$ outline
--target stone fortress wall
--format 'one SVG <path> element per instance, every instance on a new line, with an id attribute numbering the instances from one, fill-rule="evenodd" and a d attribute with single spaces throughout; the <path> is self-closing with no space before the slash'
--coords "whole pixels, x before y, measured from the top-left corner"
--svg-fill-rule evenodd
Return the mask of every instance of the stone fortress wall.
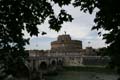
<path id="1" fill-rule="evenodd" d="M 56 41 L 51 42 L 51 50 L 43 51 L 44 50 L 39 51 L 41 50 L 32 50 L 29 52 L 30 56 L 37 56 L 41 57 L 45 56 L 48 57 L 46 56 L 51 57 L 61 57 L 63 58 L 63 62 L 64 66 L 83 66 L 87 65 L 92 66 L 103 66 L 107 65 L 108 61 L 109 63 L 109 59 L 106 55 L 105 57 L 97 56 L 96 50 L 91 47 L 86 47 L 86 49 L 83 49 L 82 46 L 82 41 L 76 40 L 72 40 L 70 36 L 71 35 L 65 34 L 63 35 L 59 35 Z"/>
<path id="2" fill-rule="evenodd" d="M 71 40 L 71 39 L 70 35 L 65 35 L 67 34 L 63 35 L 59 35 L 57 39 L 57 41 L 55 41 L 51 42 L 51 51 L 56 52 L 56 51 L 61 52 L 59 51 L 66 52 L 64 51 L 69 52 L 80 52 L 80 49 L 82 49 L 82 41 L 75 40 Z"/>

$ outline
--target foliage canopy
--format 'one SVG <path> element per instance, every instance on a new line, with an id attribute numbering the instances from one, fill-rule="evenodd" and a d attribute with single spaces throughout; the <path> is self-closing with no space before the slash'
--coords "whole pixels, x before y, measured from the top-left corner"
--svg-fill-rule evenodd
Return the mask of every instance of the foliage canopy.
<path id="1" fill-rule="evenodd" d="M 96 16 L 94 20 L 95 24 L 92 29 L 98 29 L 96 30 L 103 29 L 106 31 L 108 31 L 108 33 L 103 34 L 103 39 L 105 39 L 107 44 L 109 44 L 109 45 L 106 50 L 108 50 L 104 52 L 108 53 L 106 54 L 110 56 L 111 60 L 110 64 L 112 68 L 116 68 L 118 73 L 120 74 L 120 61 L 119 63 L 120 59 L 120 10 L 119 6 L 120 8 L 119 1 L 117 0 L 75 0 L 74 4 L 72 4 L 76 7 L 80 7 L 78 6 L 82 7 L 80 9 L 85 12 L 88 11 L 91 15 L 93 11 L 96 7 L 98 10 L 96 13 Z"/>
<path id="2" fill-rule="evenodd" d="M 37 25 L 43 24 L 47 17 L 48 18 L 50 19 L 48 20 L 50 25 L 49 27 L 57 31 L 61 28 L 61 24 L 63 24 L 63 22 L 72 21 L 73 18 L 67 13 L 66 12 L 66 11 L 61 8 L 61 10 L 58 16 L 55 15 L 53 8 L 53 4 L 57 4 L 61 7 L 64 5 L 67 5 L 72 1 L 68 0 L 31 0 L 0 0 L 0 65 L 2 65 L 1 69 L 2 68 L 4 68 L 3 73 L 4 71 L 7 75 L 11 74 L 15 76 L 16 76 L 17 66 L 18 68 L 17 64 L 24 65 L 26 59 L 28 55 L 25 51 L 25 50 L 24 46 L 29 43 L 29 39 L 26 39 L 22 36 L 24 36 L 23 30 L 26 30 L 30 35 L 31 36 L 35 35 L 37 36 L 39 32 L 38 31 Z M 45 34 L 44 32 L 41 34 Z"/>
<path id="3" fill-rule="evenodd" d="M 120 14 L 120 10 L 119 5 L 120 7 L 118 0 L 72 0 L 74 1 L 68 0 L 0 0 L 0 64 L 3 64 L 6 73 L 9 74 L 13 74 L 15 70 L 14 68 L 16 63 L 24 63 L 24 59 L 28 56 L 25 52 L 24 50 L 24 46 L 29 43 L 29 40 L 24 38 L 23 39 L 24 33 L 22 31 L 26 29 L 28 33 L 32 36 L 32 35 L 36 35 L 37 36 L 39 32 L 38 31 L 37 25 L 41 25 L 47 19 L 45 18 L 49 18 L 48 20 L 50 25 L 49 27 L 54 30 L 59 31 L 62 23 L 69 21 L 71 22 L 73 20 L 72 16 L 67 13 L 66 12 L 66 11 L 62 9 L 62 6 L 71 4 L 75 7 L 80 7 L 80 10 L 84 12 L 86 12 L 88 11 L 91 15 L 95 8 L 96 8 L 99 10 L 96 12 L 96 16 L 94 20 L 95 24 L 96 23 L 94 27 L 93 25 L 93 29 L 97 29 L 98 30 L 102 28 L 103 29 L 110 32 L 103 35 L 103 39 L 105 39 L 107 44 L 109 44 L 108 49 L 108 54 L 111 58 L 111 64 L 118 68 L 119 70 L 120 64 L 119 62 L 120 58 Z M 54 4 L 58 4 L 59 7 L 61 7 L 61 10 L 57 16 L 55 15 L 53 7 Z"/>

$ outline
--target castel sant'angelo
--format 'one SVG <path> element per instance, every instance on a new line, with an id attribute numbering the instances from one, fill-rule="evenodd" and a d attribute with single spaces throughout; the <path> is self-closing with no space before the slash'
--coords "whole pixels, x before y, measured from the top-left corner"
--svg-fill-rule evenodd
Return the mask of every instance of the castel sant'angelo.
<path id="1" fill-rule="evenodd" d="M 64 59 L 63 63 L 64 61 L 64 66 L 76 66 L 91 65 L 105 65 L 108 61 L 109 60 L 105 57 L 106 58 L 101 58 L 101 56 L 98 56 L 96 52 L 100 50 L 96 49 L 91 48 L 93 47 L 86 47 L 86 49 L 83 49 L 82 46 L 82 41 L 78 40 L 72 40 L 70 36 L 71 35 L 69 35 L 65 33 L 66 34 L 60 35 L 58 36 L 56 41 L 51 42 L 51 49 L 49 50 L 44 51 L 42 50 L 30 50 L 29 52 L 29 56 L 34 56 L 41 57 L 45 56 L 46 57 L 62 57 Z"/>
<path id="2" fill-rule="evenodd" d="M 55 41 L 51 42 L 51 51 L 56 52 L 56 51 L 59 52 L 80 52 L 80 51 L 82 48 L 82 41 L 76 40 L 71 40 L 71 39 L 70 35 L 64 34 L 66 35 L 59 35 L 57 39 L 57 41 Z"/>

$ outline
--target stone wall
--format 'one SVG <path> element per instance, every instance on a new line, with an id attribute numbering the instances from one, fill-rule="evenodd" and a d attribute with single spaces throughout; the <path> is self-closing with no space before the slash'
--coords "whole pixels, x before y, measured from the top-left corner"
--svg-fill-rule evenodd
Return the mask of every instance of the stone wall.
<path id="1" fill-rule="evenodd" d="M 55 51 L 60 52 L 58 51 L 69 52 L 80 52 L 80 49 L 82 49 L 82 41 L 76 40 L 71 40 L 71 37 L 68 35 L 62 35 L 58 36 L 57 40 L 52 42 L 51 43 L 51 51 Z"/>

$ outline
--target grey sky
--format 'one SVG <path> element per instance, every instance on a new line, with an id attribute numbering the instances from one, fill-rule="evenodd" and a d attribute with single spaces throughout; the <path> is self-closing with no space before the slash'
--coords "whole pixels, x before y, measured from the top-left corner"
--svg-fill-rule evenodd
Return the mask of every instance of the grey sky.
<path id="1" fill-rule="evenodd" d="M 73 39 L 82 40 L 83 42 L 83 48 L 85 48 L 87 46 L 91 46 L 95 48 L 97 48 L 101 47 L 106 46 L 104 40 L 103 42 L 102 38 L 97 35 L 97 31 L 93 30 L 95 31 L 91 31 L 91 29 L 94 24 L 93 20 L 95 16 L 95 14 L 90 15 L 87 13 L 80 12 L 79 8 L 75 8 L 70 5 L 71 6 L 67 6 L 63 7 L 65 10 L 73 16 L 74 20 L 71 22 L 64 23 L 63 26 L 59 32 L 55 32 L 55 31 L 48 28 L 49 24 L 48 25 L 47 21 L 43 24 L 38 26 L 39 30 L 39 31 L 43 31 L 47 32 L 47 35 L 42 36 L 40 33 L 38 37 L 32 37 L 30 41 L 30 45 L 27 45 L 26 48 L 29 49 L 50 49 L 50 42 L 54 41 L 55 39 L 56 41 L 57 36 L 65 33 L 63 32 L 66 31 L 68 35 L 69 34 L 70 34 L 72 38 Z M 56 16 L 57 15 L 60 9 L 56 6 L 58 5 L 55 5 L 54 8 L 56 12 Z M 92 44 L 88 44 L 89 40 L 91 43 Z M 26 32 L 26 37 L 28 37 L 27 33 Z"/>

